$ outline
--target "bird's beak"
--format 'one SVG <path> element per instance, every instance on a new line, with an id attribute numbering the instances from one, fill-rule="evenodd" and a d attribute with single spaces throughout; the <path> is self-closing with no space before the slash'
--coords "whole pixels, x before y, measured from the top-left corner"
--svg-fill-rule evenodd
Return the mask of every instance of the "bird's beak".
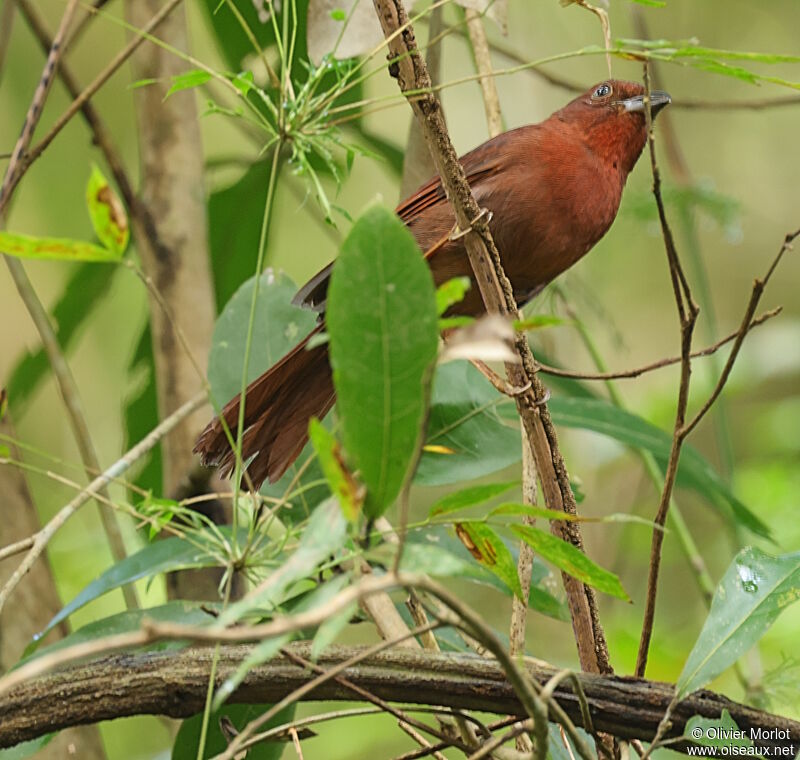
<path id="1" fill-rule="evenodd" d="M 651 118 L 655 118 L 659 111 L 671 103 L 671 98 L 669 94 L 664 91 L 657 90 L 650 93 Z M 644 112 L 644 96 L 640 95 L 620 101 L 627 112 Z"/>

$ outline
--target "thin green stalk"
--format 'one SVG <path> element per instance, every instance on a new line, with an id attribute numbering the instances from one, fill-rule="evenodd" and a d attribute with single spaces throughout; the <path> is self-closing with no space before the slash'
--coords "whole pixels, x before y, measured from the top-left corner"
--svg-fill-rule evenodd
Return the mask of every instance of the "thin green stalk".
<path id="1" fill-rule="evenodd" d="M 235 467 L 233 480 L 234 491 L 232 523 L 234 543 L 238 532 L 238 499 L 242 474 L 242 443 L 243 439 L 246 390 L 248 383 L 248 375 L 260 281 L 260 277 L 263 267 L 272 214 L 274 196 L 278 173 L 280 154 L 283 142 L 280 138 L 273 148 L 273 156 L 261 229 L 257 259 L 254 285 L 250 308 L 246 337 L 242 371 L 239 412 L 237 426 Z"/>
<path id="2" fill-rule="evenodd" d="M 221 642 L 215 644 L 211 665 L 199 740 L 198 745 L 197 760 L 203 760 L 205 754 L 205 750 L 209 725 L 218 665 L 221 647 Z M 230 600 L 232 581 L 234 574 L 232 563 L 228 568 L 228 574 L 226 582 L 222 606 L 222 610 L 225 610 Z"/>

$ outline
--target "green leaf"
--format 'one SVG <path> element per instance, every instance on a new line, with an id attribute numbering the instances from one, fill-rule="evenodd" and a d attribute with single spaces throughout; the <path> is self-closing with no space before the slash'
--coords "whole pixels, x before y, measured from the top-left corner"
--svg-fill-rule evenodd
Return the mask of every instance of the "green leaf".
<path id="1" fill-rule="evenodd" d="M 427 400 L 426 388 L 438 349 L 435 296 L 432 275 L 412 234 L 390 210 L 373 205 L 358 219 L 345 240 L 333 271 L 328 293 L 326 318 L 337 399 L 337 410 L 342 427 L 345 450 L 352 457 L 368 490 L 364 509 L 371 518 L 381 515 L 393 502 L 401 488 L 411 465 L 416 459 Z"/>
<path id="2" fill-rule="evenodd" d="M 746 748 L 754 745 L 745 732 L 741 731 L 727 709 L 723 709 L 720 718 L 716 719 L 706 718 L 700 715 L 695 715 L 688 720 L 684 729 L 684 737 L 697 745 L 717 748 L 724 751 L 724 755 L 731 755 L 730 747 Z M 753 753 L 743 752 L 742 755 L 759 756 Z"/>
<path id="3" fill-rule="evenodd" d="M 623 588 L 617 575 L 603 569 L 577 548 L 550 533 L 531 526 L 512 526 L 512 531 L 543 557 L 568 574 L 606 594 L 628 601 L 631 599 Z"/>
<path id="4" fill-rule="evenodd" d="M 475 562 L 462 542 L 455 537 L 450 529 L 440 525 L 411 530 L 402 555 L 401 570 L 423 573 L 436 577 L 451 577 L 485 585 L 489 585 L 507 595 L 514 594 L 510 587 L 482 565 Z M 554 586 L 551 571 L 538 557 L 534 557 L 529 602 L 531 608 L 557 620 L 569 621 L 569 613 L 564 602 L 553 596 L 549 589 Z"/>
<path id="5" fill-rule="evenodd" d="M 518 598 L 522 599 L 522 591 L 517 570 L 517 565 L 510 551 L 503 541 L 491 527 L 484 523 L 467 521 L 455 524 L 456 533 L 461 541 L 470 553 L 480 564 L 498 577 L 514 594 Z"/>
<path id="6" fill-rule="evenodd" d="M 87 206 L 92 225 L 99 240 L 108 250 L 121 257 L 124 253 L 129 242 L 130 232 L 127 214 L 118 197 L 98 167 L 94 165 L 87 185 L 86 194 Z"/>
<path id="7" fill-rule="evenodd" d="M 467 362 L 451 362 L 437 367 L 433 386 L 426 444 L 451 453 L 438 453 L 428 450 L 424 451 L 415 475 L 415 483 L 425 485 L 441 485 L 472 480 L 503 469 L 518 461 L 521 455 L 521 441 L 519 427 L 501 418 L 498 412 L 498 405 L 503 399 L 473 366 Z"/>
<path id="8" fill-rule="evenodd" d="M 260 276 L 259 292 L 254 321 L 251 355 L 248 370 L 248 382 L 254 380 L 279 360 L 313 328 L 316 322 L 314 313 L 293 305 L 291 301 L 297 289 L 295 284 L 287 275 L 268 269 Z M 208 376 L 213 397 L 219 403 L 223 403 L 241 391 L 241 370 L 255 278 L 251 277 L 235 293 L 226 305 L 215 325 L 208 367 Z"/>
<path id="9" fill-rule="evenodd" d="M 163 605 L 144 609 L 129 610 L 93 621 L 52 644 L 41 648 L 37 647 L 40 636 L 25 650 L 25 655 L 19 664 L 53 653 L 66 647 L 124 633 L 140 630 L 145 619 L 158 622 L 177 623 L 196 626 L 213 625 L 217 620 L 211 613 L 218 605 L 213 603 L 176 600 Z M 160 650 L 185 647 L 186 642 L 165 640 L 147 645 L 148 650 Z"/>
<path id="10" fill-rule="evenodd" d="M 212 567 L 220 565 L 220 558 L 210 537 L 198 535 L 191 540 L 175 537 L 157 541 L 116 563 L 88 585 L 48 623 L 41 636 L 45 634 L 80 608 L 110 591 L 143 578 L 151 577 L 157 574 L 192 568 Z M 230 535 L 230 530 L 223 527 L 219 529 L 224 534 Z"/>
<path id="11" fill-rule="evenodd" d="M 98 262 L 103 263 L 119 261 L 121 254 L 88 242 L 71 239 L 61 238 L 37 237 L 0 231 L 0 251 L 9 255 L 21 258 L 40 260 L 73 261 Z"/>
<path id="12" fill-rule="evenodd" d="M 238 620 L 255 608 L 273 606 L 279 601 L 280 597 L 290 585 L 315 573 L 319 564 L 342 547 L 347 537 L 347 524 L 336 499 L 332 497 L 323 502 L 314 510 L 295 550 L 286 560 L 252 591 L 244 598 L 233 603 L 220 617 L 219 624 L 228 625 Z"/>
<path id="13" fill-rule="evenodd" d="M 631 0 L 631 1 L 645 6 L 652 7 L 662 7 L 666 6 L 666 2 L 662 0 Z"/>
<path id="14" fill-rule="evenodd" d="M 209 241 L 217 307 L 220 312 L 241 285 L 253 275 L 256 265 L 265 194 L 268 183 L 270 167 L 265 160 L 252 165 L 236 182 L 212 193 L 208 201 L 209 227 Z"/>
<path id="15" fill-rule="evenodd" d="M 553 421 L 557 425 L 589 430 L 606 435 L 630 446 L 650 451 L 664 470 L 668 459 L 672 440 L 670 435 L 636 415 L 620 409 L 609 402 L 598 399 L 572 398 L 555 398 L 548 402 Z M 680 485 L 691 488 L 703 496 L 713 505 L 721 509 L 726 516 L 732 516 L 737 523 L 762 537 L 770 538 L 770 531 L 767 525 L 734 495 L 706 459 L 693 446 L 683 445 L 677 478 Z"/>
<path id="16" fill-rule="evenodd" d="M 203 69 L 193 69 L 179 74 L 172 77 L 172 82 L 171 86 L 165 95 L 164 100 L 168 99 L 174 93 L 197 87 L 207 82 L 212 79 L 212 73 Z"/>
<path id="17" fill-rule="evenodd" d="M 570 324 L 568 320 L 552 315 L 538 314 L 523 319 L 514 321 L 514 329 L 521 332 L 534 330 L 548 327 L 559 326 Z"/>
<path id="18" fill-rule="evenodd" d="M 253 333 L 252 346 L 248 371 L 248 382 L 253 380 L 278 361 L 315 326 L 316 320 L 312 312 L 292 305 L 291 301 L 297 289 L 295 284 L 287 275 L 267 269 L 261 276 Z M 241 392 L 241 374 L 252 295 L 255 280 L 252 276 L 233 294 L 216 323 L 209 357 L 208 374 L 213 399 L 220 405 Z M 316 486 L 302 492 L 298 498 L 292 500 L 293 509 L 281 511 L 281 518 L 293 522 L 308 517 L 314 507 L 329 495 L 323 482 Z M 297 460 L 277 483 L 264 485 L 260 493 L 273 498 L 282 498 L 291 482 L 295 480 L 299 467 L 314 453 L 308 445 Z M 299 491 L 307 485 L 321 480 L 322 472 L 314 462 L 294 485 Z"/>
<path id="19" fill-rule="evenodd" d="M 224 705 L 210 715 L 203 759 L 215 757 L 228 749 L 228 740 L 222 732 L 220 722 L 223 718 L 230 722 L 238 734 L 250 721 L 254 720 L 271 708 L 271 704 L 236 704 Z M 171 760 L 197 760 L 203 714 L 199 714 L 183 721 L 175 737 Z M 272 741 L 260 742 L 247 750 L 247 760 L 280 760 L 284 752 L 286 737 Z M 296 705 L 290 705 L 261 727 L 265 730 L 291 722 L 294 718 Z"/>
<path id="20" fill-rule="evenodd" d="M 335 438 L 316 418 L 312 418 L 309 424 L 309 432 L 311 443 L 317 455 L 318 460 L 332 493 L 336 496 L 345 516 L 350 522 L 354 522 L 358 519 L 363 499 L 363 489 L 352 474 L 346 468 L 341 458 L 341 454 L 339 445 Z"/>
<path id="21" fill-rule="evenodd" d="M 442 316 L 451 307 L 461 302 L 464 298 L 471 287 L 471 281 L 469 277 L 462 276 L 449 279 L 436 289 L 436 297 L 437 315 Z"/>
<path id="22" fill-rule="evenodd" d="M 453 513 L 490 500 L 498 496 L 512 488 L 521 485 L 517 479 L 509 482 L 485 484 L 468 488 L 449 494 L 436 502 L 429 511 L 429 517 Z"/>
<path id="23" fill-rule="evenodd" d="M 784 609 L 800 599 L 800 552 L 773 557 L 749 546 L 738 554 L 726 572 L 715 593 L 708 617 L 689 656 L 677 683 L 679 697 L 701 688 L 734 663 L 760 639 Z"/>
<path id="24" fill-rule="evenodd" d="M 488 517 L 494 517 L 508 515 L 523 515 L 539 519 L 563 521 L 568 522 L 597 522 L 601 523 L 624 522 L 636 523 L 652 528 L 654 524 L 652 520 L 648 520 L 639 516 L 625 513 L 616 513 L 599 517 L 594 517 L 574 515 L 557 510 L 553 510 L 525 504 L 511 503 L 505 503 L 489 512 Z"/>

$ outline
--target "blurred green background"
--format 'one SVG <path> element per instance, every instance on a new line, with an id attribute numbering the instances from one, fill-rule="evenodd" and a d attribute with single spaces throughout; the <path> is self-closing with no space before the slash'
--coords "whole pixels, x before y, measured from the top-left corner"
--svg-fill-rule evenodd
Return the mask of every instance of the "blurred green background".
<path id="1" fill-rule="evenodd" d="M 713 308 L 719 337 L 737 328 L 755 276 L 763 275 L 786 233 L 800 226 L 798 198 L 800 105 L 758 110 L 668 110 L 694 180 L 731 200 L 726 225 L 701 210 L 697 212 L 698 247 L 714 304 L 703 303 L 696 345 L 709 344 L 708 317 Z M 785 307 L 782 315 L 750 335 L 724 396 L 731 460 L 718 444 L 711 415 L 691 440 L 729 478 L 737 495 L 775 529 L 776 544 L 761 547 L 773 553 L 800 550 L 800 525 L 796 519 L 800 486 L 800 302 L 797 298 L 800 266 L 796 253 L 789 253 L 769 287 L 761 308 Z M 631 175 L 618 220 L 593 252 L 561 280 L 613 370 L 633 367 L 679 351 L 679 332 L 663 248 L 649 195 L 651 175 L 645 158 Z M 69 355 L 102 464 L 109 464 L 123 451 L 123 404 L 142 384 L 127 368 L 147 313 L 146 292 L 133 274 L 121 268 L 101 303 L 83 328 Z M 641 8 L 654 38 L 697 38 L 705 45 L 738 50 L 797 54 L 800 5 L 794 0 L 753 3 L 746 0 L 668 0 L 664 8 Z M 75 118 L 21 183 L 6 224 L 16 232 L 90 239 L 91 232 L 83 191 L 92 161 L 103 162 L 81 120 Z M 628 511 L 651 518 L 658 498 L 635 456 L 603 437 L 564 429 L 560 434 L 571 474 L 582 480 L 583 512 L 594 515 Z M 635 604 L 600 598 L 613 666 L 623 675 L 633 670 L 640 628 L 650 535 L 642 525 L 586 526 L 587 551 L 598 563 L 618 573 Z M 675 539 L 667 535 L 649 677 L 675 680 L 705 618 L 705 608 Z M 283 171 L 267 262 L 302 282 L 333 257 L 338 233 L 327 227 L 301 179 Z M 556 0 L 509 0 L 509 35 L 504 39 L 489 22 L 489 36 L 530 60 L 602 42 L 596 18 L 575 6 L 563 8 Z M 22 20 L 16 20 L 0 87 L 0 152 L 11 151 L 41 72 L 44 56 Z M 110 563 L 93 506 L 76 516 L 51 543 L 51 554 L 62 599 L 67 601 Z M 322 738 L 304 743 L 305 758 L 390 757 L 411 744 L 385 717 L 321 727 Z M 79 461 L 54 384 L 48 379 L 15 419 L 19 439 L 66 461 Z M 684 97 L 708 101 L 778 97 L 792 92 L 775 86 L 754 87 L 741 81 L 665 64 L 658 73 L 677 107 Z M 573 97 L 532 72 L 497 79 L 507 127 L 539 121 Z M 230 158 L 252 160 L 255 150 L 225 119 L 215 115 L 202 120 L 209 192 L 236 180 L 244 169 Z M 37 335 L 8 275 L 0 275 L 0 387 L 23 353 L 38 348 Z M 137 175 L 137 155 L 130 71 L 124 66 L 93 99 L 111 128 L 130 173 Z M 629 407 L 667 431 L 672 427 L 679 372 L 673 367 L 618 385 Z M 398 178 L 386 163 L 359 156 L 335 201 L 354 215 L 376 195 L 391 205 L 398 200 Z M 680 491 L 679 501 L 716 582 L 736 551 L 729 534 L 712 511 L 693 496 Z M 479 87 L 473 82 L 444 90 L 443 101 L 454 144 L 463 153 L 487 138 Z M 797 640 L 800 612 L 797 605 L 782 616 L 761 643 L 760 656 L 745 658 L 745 670 L 769 683 L 787 657 L 798 681 Z M 150 758 L 166 750 L 167 733 L 155 720 L 140 718 L 102 727 L 111 758 Z M 101 17 L 67 59 L 83 84 L 90 80 L 125 42 L 125 30 Z M 575 665 L 570 626 L 534 615 L 529 624 L 528 651 L 555 664 Z M 561 327 L 533 334 L 533 345 L 570 368 L 593 369 L 573 329 Z M 193 54 L 209 65 L 225 69 L 206 17 L 196 3 L 187 3 Z M 68 264 L 27 261 L 25 265 L 45 305 L 55 302 L 72 270 Z M 400 146 L 405 144 L 411 113 L 401 102 L 364 119 L 369 130 Z M 588 86 L 606 76 L 603 57 L 588 57 L 552 64 L 548 70 Z M 472 60 L 463 38 L 452 36 L 444 41 L 444 82 L 473 73 Z M 30 483 L 43 520 L 69 499 L 68 490 L 34 477 Z M 470 601 L 501 629 L 506 629 L 510 605 L 488 590 L 483 600 L 470 588 Z M 614 37 L 635 37 L 629 0 L 611 0 L 609 9 Z M 75 625 L 122 608 L 121 595 L 114 594 L 76 614 Z M 70 102 L 57 82 L 45 108 L 39 137 Z M 709 359 L 695 363 L 693 399 L 703 399 L 715 379 Z M 771 709 L 800 719 L 800 696 L 792 689 L 775 692 Z M 395 95 L 396 83 L 384 74 L 369 80 L 368 96 Z M 613 60 L 614 77 L 640 79 L 641 64 Z M 63 0 L 42 0 L 37 4 L 53 28 L 63 9 Z M 671 210 L 679 247 L 694 283 L 697 279 L 673 205 Z M 728 674 L 712 685 L 735 699 L 743 696 L 738 680 Z M 800 81 L 800 64 L 769 67 L 769 73 Z M 662 172 L 668 187 L 674 178 L 661 149 Z M 154 583 L 145 598 L 156 602 L 164 591 Z M 436 493 L 419 490 L 417 503 L 431 502 Z M 544 298 L 536 310 L 551 311 L 553 302 Z M 496 68 L 510 65 L 502 55 L 494 55 Z M 121 4 L 112 1 L 109 12 L 121 15 Z M 141 540 L 129 529 L 131 547 Z"/>

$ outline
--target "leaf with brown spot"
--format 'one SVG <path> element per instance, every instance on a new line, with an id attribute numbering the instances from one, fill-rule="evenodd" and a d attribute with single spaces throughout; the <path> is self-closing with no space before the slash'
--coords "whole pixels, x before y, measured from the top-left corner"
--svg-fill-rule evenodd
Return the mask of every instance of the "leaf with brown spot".
<path id="1" fill-rule="evenodd" d="M 121 257 L 127 247 L 130 233 L 127 214 L 121 202 L 98 167 L 94 165 L 87 185 L 86 194 L 87 206 L 94 231 L 102 244 L 117 257 Z"/>
<path id="2" fill-rule="evenodd" d="M 498 577 L 518 598 L 522 598 L 522 591 L 517 571 L 516 563 L 509 549 L 497 533 L 489 526 L 482 522 L 470 522 L 455 523 L 455 528 L 457 536 L 475 559 L 482 565 Z"/>

